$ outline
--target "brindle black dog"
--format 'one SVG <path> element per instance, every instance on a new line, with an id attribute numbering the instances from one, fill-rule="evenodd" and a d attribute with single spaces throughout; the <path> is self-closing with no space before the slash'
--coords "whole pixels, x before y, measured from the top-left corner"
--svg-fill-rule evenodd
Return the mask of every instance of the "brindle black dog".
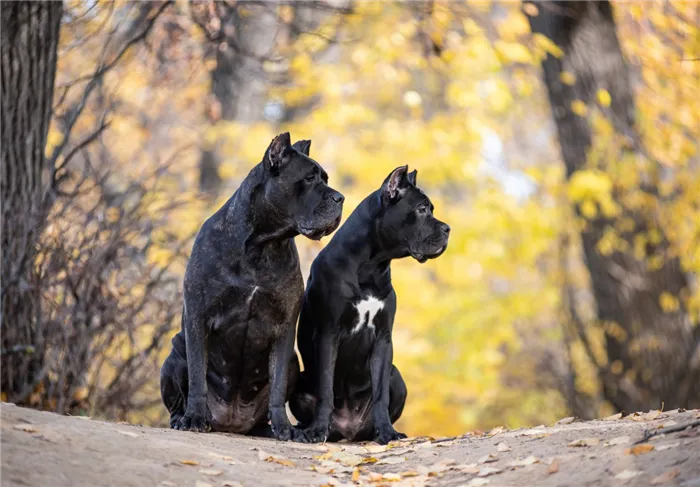
<path id="1" fill-rule="evenodd" d="M 313 262 L 299 321 L 298 343 L 305 369 L 300 378 L 298 388 L 290 400 L 291 411 L 304 426 L 307 438 L 313 442 L 345 438 L 357 441 L 374 440 L 383 444 L 406 436 L 395 430 L 392 424 L 399 418 L 404 408 L 407 392 L 406 386 L 398 370 L 393 364 L 392 330 L 396 308 L 396 295 L 391 282 L 390 262 L 394 259 L 411 256 L 422 263 L 443 253 L 447 246 L 450 227 L 433 216 L 433 206 L 426 194 L 416 186 L 416 171 L 408 174 L 406 165 L 393 171 L 378 190 L 369 195 L 355 210 Z"/>
<path id="2" fill-rule="evenodd" d="M 249 434 L 271 435 L 282 440 L 306 441 L 304 435 L 291 425 L 285 411 L 285 404 L 298 379 L 299 365 L 294 349 L 295 328 L 303 293 L 303 283 L 294 236 L 301 234 L 314 240 L 334 232 L 340 221 L 344 197 L 327 185 L 327 173 L 309 155 L 310 141 L 299 141 L 291 146 L 289 133 L 283 133 L 273 140 L 260 163 L 253 168 L 230 199 L 202 227 L 196 237 L 185 275 L 182 329 L 172 340 L 173 348 L 161 370 L 161 395 L 171 415 L 170 426 L 180 430 L 201 431 L 213 430 Z"/>

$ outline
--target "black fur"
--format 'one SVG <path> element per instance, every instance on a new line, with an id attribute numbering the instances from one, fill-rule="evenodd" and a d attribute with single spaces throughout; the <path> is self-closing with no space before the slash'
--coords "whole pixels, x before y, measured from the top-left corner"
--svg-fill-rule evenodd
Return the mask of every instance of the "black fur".
<path id="1" fill-rule="evenodd" d="M 382 444 L 405 436 L 391 426 L 402 414 L 407 394 L 406 386 L 398 370 L 393 364 L 392 328 L 396 309 L 396 296 L 391 281 L 390 263 L 394 259 L 412 256 L 421 263 L 441 255 L 447 247 L 449 227 L 432 216 L 433 205 L 428 198 L 416 185 L 416 172 L 407 173 L 407 165 L 396 169 L 386 178 L 381 188 L 370 195 L 359 205 L 313 263 L 302 306 L 297 339 L 305 369 L 290 403 L 293 414 L 304 425 L 307 438 L 313 442 L 345 438 L 358 441 L 375 440 Z M 375 301 L 374 314 L 359 304 L 371 297 L 382 303 L 380 310 Z"/>
<path id="2" fill-rule="evenodd" d="M 303 293 L 303 283 L 294 237 L 299 233 L 316 240 L 334 231 L 340 221 L 343 199 L 341 194 L 327 186 L 327 175 L 320 165 L 308 157 L 310 141 L 300 141 L 291 146 L 289 133 L 276 136 L 267 149 L 263 161 L 254 167 L 231 198 L 202 227 L 196 237 L 185 275 L 182 329 L 172 340 L 173 350 L 161 369 L 161 392 L 163 400 L 171 415 L 170 425 L 175 429 L 195 431 L 217 430 L 239 433 L 263 434 L 267 429 L 268 416 L 271 421 L 271 433 L 279 439 L 305 441 L 304 435 L 290 424 L 284 406 L 298 379 L 299 363 L 293 348 L 295 327 Z"/>

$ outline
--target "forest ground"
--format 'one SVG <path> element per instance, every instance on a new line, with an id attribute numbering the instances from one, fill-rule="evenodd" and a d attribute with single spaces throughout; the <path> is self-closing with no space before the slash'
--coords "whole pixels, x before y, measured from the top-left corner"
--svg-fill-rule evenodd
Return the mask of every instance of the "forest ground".
<path id="1" fill-rule="evenodd" d="M 200 434 L 72 417 L 26 409 L 3 402 L 1 409 L 1 442 L 2 486 L 101 486 L 218 487 L 304 485 L 309 486 L 371 485 L 484 486 L 635 486 L 656 485 L 700 487 L 700 426 L 657 436 L 635 446 L 647 432 L 700 421 L 700 410 L 636 413 L 623 418 L 617 416 L 600 420 L 581 422 L 567 417 L 553 426 L 514 430 L 498 428 L 485 433 L 473 432 L 457 438 L 409 438 L 388 447 L 373 444 L 345 444 L 305 445 L 216 433 Z"/>

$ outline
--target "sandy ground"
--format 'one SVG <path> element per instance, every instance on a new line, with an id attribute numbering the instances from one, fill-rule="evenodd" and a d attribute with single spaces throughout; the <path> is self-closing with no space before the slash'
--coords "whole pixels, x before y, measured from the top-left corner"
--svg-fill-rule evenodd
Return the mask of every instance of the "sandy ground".
<path id="1" fill-rule="evenodd" d="M 2 486 L 153 486 L 232 487 L 300 485 L 310 486 L 370 485 L 485 486 L 637 486 L 656 485 L 700 487 L 700 427 L 657 436 L 635 447 L 633 443 L 642 438 L 646 430 L 655 431 L 662 427 L 676 426 L 700 419 L 700 410 L 654 412 L 578 423 L 569 417 L 552 426 L 507 431 L 500 427 L 487 433 L 472 433 L 456 438 L 409 438 L 388 447 L 373 444 L 346 444 L 304 445 L 215 433 L 201 434 L 68 417 L 26 409 L 3 403 L 1 409 L 1 440 Z"/>

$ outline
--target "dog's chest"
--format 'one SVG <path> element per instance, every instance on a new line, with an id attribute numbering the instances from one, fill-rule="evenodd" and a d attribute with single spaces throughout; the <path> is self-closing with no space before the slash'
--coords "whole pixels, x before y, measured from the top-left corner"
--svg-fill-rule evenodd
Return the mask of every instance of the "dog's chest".
<path id="1" fill-rule="evenodd" d="M 353 304 L 353 306 L 356 312 L 355 320 L 351 329 L 350 334 L 354 335 L 364 330 L 369 330 L 374 331 L 375 327 L 374 320 L 378 313 L 384 309 L 385 303 L 372 295 L 368 295 Z"/>

